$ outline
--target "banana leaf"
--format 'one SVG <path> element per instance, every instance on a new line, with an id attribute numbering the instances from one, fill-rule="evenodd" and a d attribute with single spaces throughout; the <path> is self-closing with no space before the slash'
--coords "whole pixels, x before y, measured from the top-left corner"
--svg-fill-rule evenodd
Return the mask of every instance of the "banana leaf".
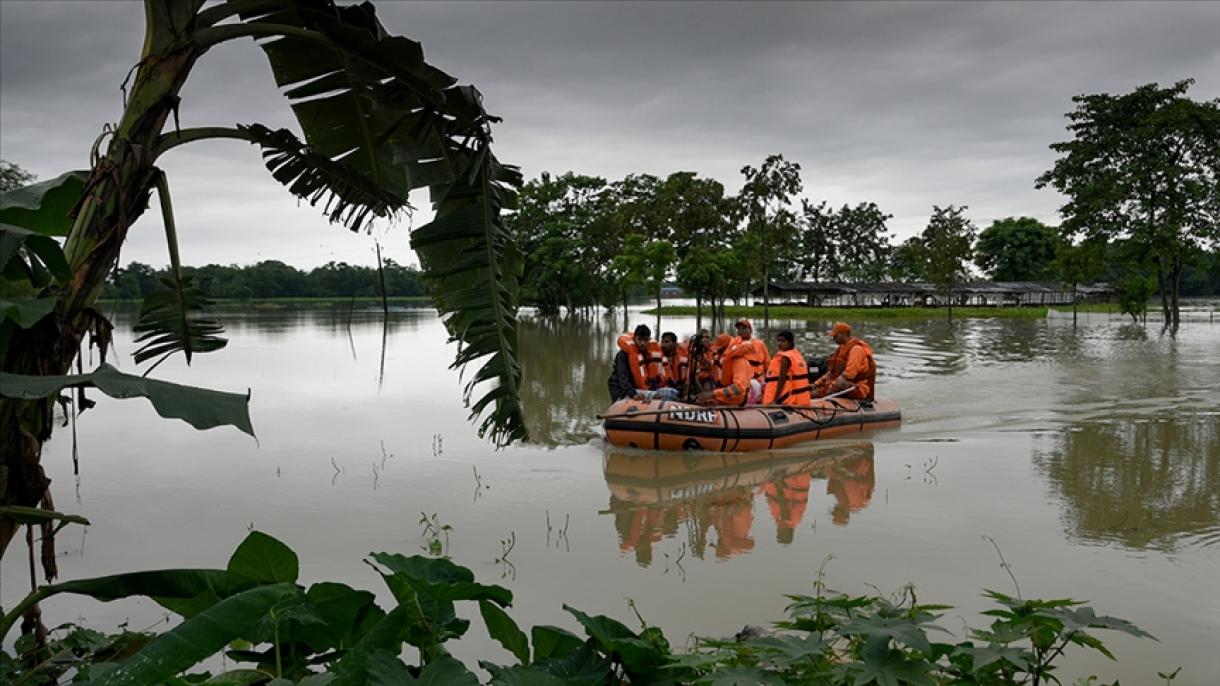
<path id="1" fill-rule="evenodd" d="M 233 426 L 254 437 L 248 410 L 249 396 L 194 387 L 123 373 L 111 365 L 104 363 L 96 370 L 87 374 L 55 376 L 36 376 L 0 372 L 0 397 L 35 399 L 53 396 L 66 387 L 95 387 L 103 393 L 114 398 L 145 397 L 161 417 L 181 419 L 197 429 L 202 430 L 224 425 Z"/>

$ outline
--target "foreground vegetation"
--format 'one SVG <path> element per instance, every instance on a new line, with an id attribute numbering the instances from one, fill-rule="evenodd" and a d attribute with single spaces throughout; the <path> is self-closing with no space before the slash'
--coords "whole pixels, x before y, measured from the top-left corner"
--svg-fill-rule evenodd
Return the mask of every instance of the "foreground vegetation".
<path id="1" fill-rule="evenodd" d="M 280 541 L 254 531 L 237 548 L 225 569 L 190 569 L 138 572 L 42 586 L 3 618 L 1 640 L 26 610 L 42 599 L 70 592 L 104 601 L 145 596 L 184 619 L 161 634 L 125 630 L 111 635 L 71 625 L 57 627 L 49 644 L 36 648 L 32 635 L 20 638 L 14 656 L 0 650 L 0 682 L 16 684 L 50 684 L 68 680 L 102 686 L 117 684 L 337 685 L 376 684 L 478 684 L 480 679 L 468 666 L 451 656 L 445 644 L 463 638 L 471 623 L 457 614 L 457 601 L 476 603 L 488 634 L 515 657 L 515 664 L 478 663 L 494 684 L 962 684 L 980 685 L 1060 683 L 1057 663 L 1069 648 L 1086 648 L 1114 657 L 1091 630 L 1104 629 L 1144 638 L 1152 637 L 1126 620 L 1096 614 L 1093 609 L 1073 600 L 1029 600 L 988 590 L 990 624 L 957 637 L 936 623 L 949 606 L 921 604 L 910 586 L 893 597 L 847 595 L 827 589 L 820 571 L 811 595 L 789 595 L 787 614 L 770 632 L 749 628 L 733 639 L 695 639 L 688 652 L 675 651 L 660 627 L 648 625 L 637 610 L 638 631 L 614 619 L 563 606 L 583 629 L 584 637 L 558 626 L 540 625 L 523 631 L 505 610 L 514 598 L 507 588 L 477 583 L 471 571 L 444 558 L 373 553 L 365 562 L 383 577 L 397 604 L 388 610 L 378 607 L 373 593 L 330 581 L 300 586 L 298 556 Z M 218 675 L 203 671 L 198 665 L 221 654 L 238 665 Z M 403 661 L 404 646 L 411 646 L 413 663 Z"/>

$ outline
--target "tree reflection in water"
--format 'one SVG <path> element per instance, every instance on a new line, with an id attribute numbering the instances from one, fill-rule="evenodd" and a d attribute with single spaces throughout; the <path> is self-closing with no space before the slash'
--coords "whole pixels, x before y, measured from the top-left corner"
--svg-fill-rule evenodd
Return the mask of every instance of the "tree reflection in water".
<path id="1" fill-rule="evenodd" d="M 869 505 L 875 485 L 873 443 L 855 442 L 844 444 L 809 447 L 799 451 L 740 454 L 696 453 L 666 454 L 608 447 L 605 458 L 605 477 L 611 494 L 609 508 L 602 513 L 613 515 L 621 552 L 633 551 L 638 564 L 646 567 L 653 562 L 653 546 L 666 538 L 678 538 L 680 528 L 685 527 L 685 541 L 693 557 L 702 558 L 710 547 L 718 559 L 726 559 L 753 550 L 754 501 L 758 496 L 766 500 L 779 543 L 791 544 L 808 507 L 815 479 L 827 479 L 826 493 L 835 499 L 830 513 L 834 524 L 847 525 L 851 515 Z"/>
<path id="2" fill-rule="evenodd" d="M 1064 508 L 1064 518 L 1072 534 L 1086 540 L 1115 542 L 1130 548 L 1172 550 L 1184 545 L 1220 545 L 1220 420 L 1211 415 L 1187 419 L 1155 418 L 1141 422 L 1087 423 L 1044 438 L 1034 452 L 1034 463 L 1048 478 Z"/>

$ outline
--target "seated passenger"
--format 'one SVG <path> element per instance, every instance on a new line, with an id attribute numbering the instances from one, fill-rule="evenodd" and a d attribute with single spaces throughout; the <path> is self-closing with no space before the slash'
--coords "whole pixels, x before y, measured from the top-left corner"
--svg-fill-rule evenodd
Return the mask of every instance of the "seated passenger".
<path id="1" fill-rule="evenodd" d="M 828 333 L 839 346 L 827 361 L 827 372 L 815 381 L 815 397 L 839 394 L 843 397 L 860 400 L 872 400 L 874 395 L 876 372 L 876 365 L 871 347 L 862 340 L 853 336 L 851 326 L 843 322 L 837 322 Z"/>
<path id="2" fill-rule="evenodd" d="M 664 372 L 664 382 L 666 386 L 680 391 L 686 382 L 690 363 L 689 344 L 685 342 L 679 343 L 676 335 L 672 332 L 664 332 L 661 338 L 661 349 L 663 354 Z"/>
<path id="3" fill-rule="evenodd" d="M 660 345 L 651 340 L 651 331 L 647 325 L 642 324 L 636 327 L 633 334 L 621 334 L 617 340 L 619 350 L 615 357 L 613 370 L 608 382 L 612 402 L 629 397 L 672 399 L 676 397 L 676 390 L 665 387 L 663 356 Z"/>
<path id="4" fill-rule="evenodd" d="M 770 362 L 770 355 L 764 341 L 753 337 L 752 323 L 747 319 L 743 318 L 738 320 L 735 324 L 737 335 L 733 340 L 734 345 L 740 345 L 741 352 L 747 356 L 751 365 L 752 378 L 761 380 Z"/>
<path id="5" fill-rule="evenodd" d="M 804 356 L 794 346 L 794 334 L 790 331 L 785 330 L 777 333 L 776 340 L 778 351 L 771 361 L 765 381 L 765 387 L 762 402 L 766 404 L 780 404 L 792 406 L 809 406 L 811 397 L 811 387 L 808 376 L 808 370 Z"/>
<path id="6" fill-rule="evenodd" d="M 718 348 L 720 352 L 721 374 L 718 386 L 715 390 L 702 392 L 696 399 L 697 403 L 703 405 L 717 405 L 740 406 L 745 405 L 752 380 L 752 369 L 748 355 L 733 354 L 732 341 L 727 335 L 723 334 L 717 340 Z"/>

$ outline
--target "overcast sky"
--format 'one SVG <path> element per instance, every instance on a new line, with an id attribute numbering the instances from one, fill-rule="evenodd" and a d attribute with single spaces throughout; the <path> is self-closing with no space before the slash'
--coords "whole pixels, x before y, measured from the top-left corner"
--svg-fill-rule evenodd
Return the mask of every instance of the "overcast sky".
<path id="1" fill-rule="evenodd" d="M 1054 161 L 1048 144 L 1066 138 L 1063 116 L 1077 93 L 1124 92 L 1140 84 L 1195 78 L 1194 99 L 1220 97 L 1220 2 L 942 3 L 826 2 L 812 3 L 417 3 L 380 1 L 376 3 L 387 29 L 422 41 L 428 61 L 482 90 L 488 110 L 505 118 L 495 131 L 499 158 L 521 165 L 527 177 L 570 170 L 614 179 L 635 171 L 663 175 L 683 169 L 719 179 L 731 193 L 740 188 L 740 168 L 778 152 L 802 165 L 806 198 L 838 204 L 872 201 L 894 216 L 890 226 L 903 238 L 923 229 L 932 205 L 965 204 L 980 229 L 999 217 L 1028 214 L 1053 223 L 1061 200 L 1052 190 L 1033 190 L 1033 179 Z M 119 85 L 141 50 L 143 16 L 140 2 L 0 0 L 0 156 L 46 178 L 86 165 L 90 146 L 105 124 L 120 114 Z M 328 224 L 315 209 L 299 204 L 264 171 L 257 150 L 242 142 L 204 142 L 166 155 L 185 263 L 245 263 L 274 258 L 308 268 L 333 259 L 372 264 L 372 239 Z M 266 59 L 251 41 L 218 46 L 199 63 L 182 95 L 182 127 L 253 122 L 297 128 L 286 102 L 276 91 Z M 167 261 L 158 214 L 150 211 L 132 231 L 122 258 L 161 265 Z M 413 263 L 406 222 L 378 230 L 392 259 Z M 428 220 L 426 198 L 420 196 L 414 224 Z"/>

